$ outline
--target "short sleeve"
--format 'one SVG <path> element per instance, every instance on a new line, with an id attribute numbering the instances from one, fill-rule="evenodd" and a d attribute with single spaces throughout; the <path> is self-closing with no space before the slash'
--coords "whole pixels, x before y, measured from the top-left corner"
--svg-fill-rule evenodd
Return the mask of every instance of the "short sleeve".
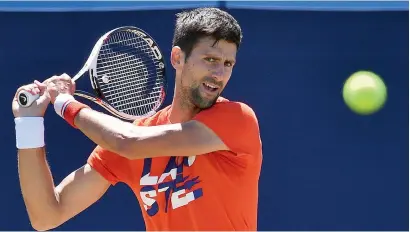
<path id="1" fill-rule="evenodd" d="M 204 124 L 209 128 L 215 132 L 218 136 L 232 152 L 238 155 L 259 153 L 261 149 L 261 144 L 258 121 L 254 111 L 246 104 L 238 102 L 221 102 L 208 109 L 202 111 L 195 116 L 194 119 Z"/>
<path id="2" fill-rule="evenodd" d="M 96 147 L 88 158 L 87 163 L 97 171 L 101 175 L 108 181 L 113 185 L 119 182 L 128 183 L 132 177 L 130 165 L 130 160 L 117 154 L 107 150 L 97 145 Z M 143 119 L 137 119 L 132 123 L 138 126 L 143 124 Z"/>
<path id="3" fill-rule="evenodd" d="M 130 169 L 129 166 L 129 160 L 119 155 L 104 149 L 98 145 L 93 151 L 86 162 L 108 181 L 113 185 L 119 182 L 123 182 L 126 183 L 129 176 Z"/>

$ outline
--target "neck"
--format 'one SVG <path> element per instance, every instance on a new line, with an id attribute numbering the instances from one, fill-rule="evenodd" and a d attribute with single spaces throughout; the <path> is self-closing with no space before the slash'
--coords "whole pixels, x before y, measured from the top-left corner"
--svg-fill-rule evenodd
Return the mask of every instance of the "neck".
<path id="1" fill-rule="evenodd" d="M 198 108 L 194 105 L 189 102 L 185 101 L 182 97 L 180 92 L 175 91 L 169 115 L 169 119 L 171 123 L 179 123 L 186 122 L 192 119 L 196 114 L 200 112 L 200 109 Z"/>

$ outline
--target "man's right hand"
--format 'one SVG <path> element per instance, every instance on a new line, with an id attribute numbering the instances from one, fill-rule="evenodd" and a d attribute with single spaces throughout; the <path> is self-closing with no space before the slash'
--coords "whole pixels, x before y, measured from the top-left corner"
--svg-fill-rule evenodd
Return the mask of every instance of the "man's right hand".
<path id="1" fill-rule="evenodd" d="M 18 88 L 13 99 L 12 104 L 12 109 L 14 117 L 43 117 L 48 106 L 50 102 L 50 94 L 46 91 L 47 87 L 46 85 L 35 80 L 34 83 L 22 86 Z M 26 90 L 34 95 L 39 93 L 40 97 L 35 101 L 34 101 L 32 105 L 28 107 L 24 107 L 20 106 L 17 100 L 17 94 L 22 90 Z"/>
<path id="2" fill-rule="evenodd" d="M 31 224 L 34 229 L 42 231 L 54 229 L 68 220 L 81 212 L 100 199 L 109 187 L 110 183 L 88 164 L 70 174 L 56 187 L 54 184 L 52 175 L 46 160 L 45 148 L 38 148 L 34 149 L 18 149 L 18 171 L 21 190 Z M 60 93 L 64 93 L 65 87 L 69 87 L 70 93 L 74 91 L 74 86 L 65 84 L 72 80 L 68 77 L 55 77 L 41 83 L 36 80 L 33 84 L 29 84 L 18 88 L 12 102 L 12 108 L 14 117 L 43 117 L 47 108 L 51 101 L 50 92 L 54 98 Z M 22 90 L 30 92 L 34 95 L 38 94 L 41 96 L 28 107 L 21 107 L 17 101 L 17 95 Z"/>

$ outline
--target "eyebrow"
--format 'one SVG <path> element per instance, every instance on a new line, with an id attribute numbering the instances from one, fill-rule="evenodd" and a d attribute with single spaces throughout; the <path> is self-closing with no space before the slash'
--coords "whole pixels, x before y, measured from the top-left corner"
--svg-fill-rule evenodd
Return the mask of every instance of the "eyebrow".
<path id="1" fill-rule="evenodd" d="M 209 51 L 207 51 L 202 55 L 207 56 L 211 56 L 220 57 L 220 55 L 214 53 Z M 236 59 L 234 58 L 228 58 L 225 60 L 232 62 L 232 63 L 236 63 Z"/>

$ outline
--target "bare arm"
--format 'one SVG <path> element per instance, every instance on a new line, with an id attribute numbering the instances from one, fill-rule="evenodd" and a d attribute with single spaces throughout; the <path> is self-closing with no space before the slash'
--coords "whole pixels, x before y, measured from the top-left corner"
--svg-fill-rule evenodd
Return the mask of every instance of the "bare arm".
<path id="1" fill-rule="evenodd" d="M 24 200 L 31 223 L 34 229 L 39 230 L 47 230 L 55 228 L 76 215 L 98 200 L 106 191 L 110 184 L 104 178 L 88 165 L 85 165 L 69 175 L 56 187 L 55 187 L 50 169 L 45 158 L 45 148 L 37 148 L 33 149 L 23 149 L 18 151 L 18 168 L 21 188 Z"/>
<path id="2" fill-rule="evenodd" d="M 104 148 L 129 159 L 135 159 L 160 156 L 190 156 L 204 154 L 219 150 L 229 150 L 220 138 L 210 129 L 199 122 L 193 120 L 185 123 L 181 123 L 157 126 L 144 127 L 134 125 L 134 124 L 122 121 L 114 117 L 86 108 L 80 111 L 75 119 L 75 125 L 89 138 L 97 144 Z"/>

